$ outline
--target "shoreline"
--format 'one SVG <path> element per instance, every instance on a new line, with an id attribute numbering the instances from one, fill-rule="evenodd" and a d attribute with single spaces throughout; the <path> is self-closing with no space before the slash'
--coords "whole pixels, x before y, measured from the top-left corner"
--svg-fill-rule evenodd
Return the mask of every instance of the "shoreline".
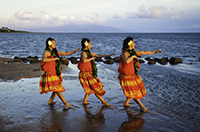
<path id="1" fill-rule="evenodd" d="M 131 106 L 128 108 L 123 107 L 123 102 L 125 101 L 125 97 L 119 84 L 105 78 L 100 78 L 105 86 L 106 94 L 102 97 L 113 105 L 110 107 L 103 107 L 99 100 L 93 94 L 88 98 L 89 105 L 82 105 L 82 100 L 84 95 L 84 91 L 81 87 L 81 85 L 78 80 L 77 73 L 75 66 L 70 64 L 69 68 L 65 72 L 68 74 L 63 74 L 64 79 L 63 84 L 66 90 L 63 95 L 66 99 L 73 109 L 66 109 L 57 96 L 55 99 L 56 104 L 54 106 L 50 106 L 47 104 L 50 94 L 39 94 L 38 84 L 39 78 L 24 79 L 14 82 L 0 82 L 2 87 L 0 95 L 2 98 L 0 116 L 0 131 L 4 132 L 13 132 L 11 131 L 20 132 L 35 131 L 39 132 L 48 131 L 95 131 L 93 132 L 99 131 L 103 132 L 112 131 L 117 131 L 121 132 L 126 131 L 141 131 L 148 132 L 161 131 L 165 132 L 172 131 L 190 131 L 197 132 L 199 128 L 195 125 L 190 124 L 184 120 L 181 120 L 174 115 L 173 117 L 168 113 L 163 112 L 163 106 L 156 105 L 152 98 L 149 99 L 154 92 L 150 92 L 147 88 L 149 94 L 141 100 L 150 111 L 150 113 L 143 114 L 139 112 L 139 106 L 132 101 L 130 102 Z M 172 105 L 169 109 L 167 106 L 166 111 L 173 109 Z M 148 83 L 145 84 L 149 87 Z M 153 97 L 157 97 L 154 94 Z M 177 113 L 178 116 L 181 113 Z M 100 70 L 99 72 L 104 72 Z"/>
<path id="2" fill-rule="evenodd" d="M 17 81 L 23 78 L 32 78 L 39 77 L 41 76 L 43 72 L 40 66 L 40 61 L 36 61 L 38 62 L 28 64 L 21 61 L 10 58 L 8 58 L 0 57 L 0 81 Z M 67 66 L 66 65 L 62 65 L 63 72 L 65 69 L 66 71 Z"/>
<path id="3" fill-rule="evenodd" d="M 42 71 L 40 67 L 40 63 L 31 64 L 27 64 L 19 61 L 14 61 L 14 59 L 10 58 L 6 58 L 0 57 L 0 79 L 3 81 L 7 81 L 11 80 L 15 81 L 19 80 L 23 78 L 31 78 L 38 77 L 42 75 Z"/>
<path id="4" fill-rule="evenodd" d="M 150 113 L 144 114 L 140 113 L 138 105 L 133 100 L 130 102 L 131 106 L 127 109 L 122 106 L 126 98 L 125 97 L 118 81 L 116 71 L 118 67 L 116 63 L 111 66 L 98 62 L 98 76 L 104 85 L 105 92 L 107 93 L 102 97 L 112 105 L 111 107 L 103 107 L 100 101 L 92 94 L 87 101 L 92 103 L 86 106 L 82 105 L 82 101 L 84 96 L 84 91 L 79 81 L 77 65 L 70 63 L 68 68 L 63 73 L 63 85 L 66 90 L 63 95 L 66 99 L 73 109 L 66 109 L 57 96 L 55 99 L 56 104 L 50 107 L 47 103 L 51 94 L 39 94 L 39 77 L 28 78 L 24 78 L 17 81 L 0 81 L 1 89 L 0 95 L 2 99 L 0 104 L 1 108 L 0 115 L 0 131 L 4 132 L 9 132 L 14 131 L 19 132 L 36 131 L 40 132 L 47 131 L 100 131 L 104 132 L 111 131 L 126 131 L 131 130 L 148 132 L 159 131 L 197 131 L 199 127 L 198 118 L 197 118 L 199 106 L 194 102 L 198 102 L 197 85 L 199 79 L 199 75 L 195 75 L 182 72 L 156 65 L 152 66 L 146 64 L 142 65 L 139 73 L 143 80 L 148 94 L 140 101 L 149 109 Z M 30 64 L 19 62 L 10 62 L 9 65 L 14 65 L 31 68 L 34 64 L 36 69 L 40 67 L 40 63 Z M 0 58 L 1 62 L 6 61 L 8 62 L 7 58 Z M 188 114 L 189 110 L 193 111 L 193 114 Z M 195 93 L 189 87 L 196 89 Z M 31 74 L 34 71 L 29 69 Z M 43 74 L 37 74 L 40 76 Z M 12 61 L 13 59 L 9 58 Z"/>

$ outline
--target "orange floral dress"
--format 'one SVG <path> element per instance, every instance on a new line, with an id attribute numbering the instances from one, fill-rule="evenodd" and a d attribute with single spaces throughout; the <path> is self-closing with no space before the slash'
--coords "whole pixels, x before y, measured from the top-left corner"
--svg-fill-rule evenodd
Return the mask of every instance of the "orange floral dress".
<path id="1" fill-rule="evenodd" d="M 62 73 L 60 77 L 56 74 L 56 70 L 55 67 L 56 63 L 54 59 L 53 61 L 47 62 L 41 62 L 41 67 L 44 72 L 40 80 L 40 94 L 51 92 L 64 92 L 65 90 L 62 84 L 63 79 L 62 77 Z M 51 56 L 47 57 L 49 58 L 53 58 L 55 57 L 51 55 Z"/>
<path id="2" fill-rule="evenodd" d="M 140 76 L 138 75 L 140 74 L 136 75 L 135 74 L 134 67 L 133 62 L 134 64 L 133 60 L 129 63 L 125 63 L 123 59 L 121 57 L 118 70 L 119 74 L 118 78 L 121 86 L 125 95 L 127 98 L 138 99 L 142 99 L 146 94 L 146 90 L 143 82 Z M 139 65 L 138 71 L 140 67 L 140 64 L 138 61 L 138 67 Z"/>
<path id="3" fill-rule="evenodd" d="M 92 74 L 92 67 L 91 62 L 83 62 L 81 58 L 78 64 L 78 69 L 80 70 L 79 75 L 79 79 L 82 86 L 86 94 L 92 94 L 94 93 L 98 95 L 103 96 L 105 94 L 105 90 L 103 89 L 103 85 L 101 81 L 97 78 L 94 78 Z"/>

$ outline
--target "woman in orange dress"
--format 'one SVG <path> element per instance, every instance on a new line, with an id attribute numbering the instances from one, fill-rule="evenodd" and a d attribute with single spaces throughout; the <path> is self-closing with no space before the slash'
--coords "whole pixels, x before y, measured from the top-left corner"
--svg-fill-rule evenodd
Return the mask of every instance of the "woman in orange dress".
<path id="1" fill-rule="evenodd" d="M 119 74 L 118 78 L 121 86 L 126 97 L 126 102 L 125 100 L 124 106 L 130 106 L 130 104 L 129 103 L 132 98 L 140 107 L 140 110 L 143 112 L 149 112 L 146 108 L 140 101 L 146 94 L 146 90 L 143 82 L 141 78 L 138 73 L 140 66 L 137 56 L 148 55 L 160 53 L 162 53 L 162 51 L 161 50 L 153 51 L 142 51 L 134 50 L 135 46 L 135 44 L 133 38 L 129 37 L 127 37 L 124 41 L 121 56 L 118 70 Z"/>
<path id="2" fill-rule="evenodd" d="M 82 47 L 82 51 L 80 60 L 78 64 L 78 69 L 80 70 L 79 77 L 80 82 L 85 92 L 85 96 L 83 102 L 83 104 L 89 104 L 89 102 L 87 102 L 87 100 L 90 94 L 95 94 L 96 96 L 102 103 L 103 104 L 107 106 L 111 106 L 110 104 L 105 101 L 102 97 L 105 93 L 105 90 L 103 89 L 103 85 L 101 81 L 97 78 L 97 70 L 96 65 L 94 61 L 95 57 L 104 57 L 113 55 L 114 54 L 106 55 L 98 55 L 90 51 L 91 47 L 91 44 L 89 39 L 85 38 L 83 38 L 81 43 Z"/>
<path id="3" fill-rule="evenodd" d="M 62 92 L 66 91 L 65 90 L 62 84 L 63 79 L 62 77 L 61 70 L 62 70 L 59 56 L 68 55 L 70 55 L 76 53 L 79 49 L 79 48 L 77 49 L 73 52 L 63 52 L 56 50 L 56 43 L 54 39 L 52 38 L 48 38 L 46 41 L 46 46 L 45 50 L 43 54 L 42 62 L 41 63 L 41 67 L 44 72 L 40 80 L 40 94 L 51 92 L 52 92 L 52 94 L 48 102 L 49 105 L 53 105 L 56 103 L 52 101 L 54 100 L 54 99 L 58 94 L 58 96 L 66 107 L 68 108 L 72 108 L 71 107 L 68 103 L 63 96 Z"/>

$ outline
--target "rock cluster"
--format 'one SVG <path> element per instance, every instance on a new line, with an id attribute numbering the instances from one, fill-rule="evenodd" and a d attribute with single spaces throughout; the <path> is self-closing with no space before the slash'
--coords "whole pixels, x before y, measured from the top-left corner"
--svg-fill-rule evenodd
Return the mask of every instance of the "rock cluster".
<path id="1" fill-rule="evenodd" d="M 149 57 L 147 57 L 144 59 L 148 61 L 148 64 L 155 64 L 157 62 L 162 65 L 166 65 L 169 61 L 170 64 L 178 64 L 183 62 L 184 61 L 180 58 L 177 58 L 173 57 L 169 59 L 167 58 L 160 58 L 162 59 L 156 58 L 152 59 Z"/>
<path id="2" fill-rule="evenodd" d="M 165 58 L 160 58 L 162 59 L 156 58 L 153 59 L 149 57 L 146 57 L 145 60 L 148 61 L 147 64 L 156 64 L 156 62 L 162 65 L 164 65 L 168 64 L 168 62 L 173 65 L 178 64 L 183 62 L 184 61 L 180 58 L 172 57 L 169 59 L 167 57 Z M 40 60 L 39 60 L 37 56 L 31 57 L 32 56 L 25 57 L 27 58 L 21 57 L 16 57 L 18 56 L 14 57 L 14 60 L 9 61 L 9 63 L 12 62 L 26 63 L 29 62 L 31 64 L 35 63 L 39 63 L 42 61 Z M 120 57 L 118 56 L 113 58 L 111 57 L 105 57 L 103 61 L 102 57 L 98 57 L 94 60 L 97 62 L 102 62 L 106 64 L 112 64 L 116 62 L 117 63 L 121 62 L 120 61 Z M 67 66 L 69 65 L 69 61 L 71 61 L 72 64 L 76 64 L 78 63 L 80 58 L 78 57 L 71 57 L 69 58 L 63 57 L 60 58 L 62 64 L 66 65 Z M 145 63 L 146 62 L 142 59 L 139 59 L 140 64 L 141 63 Z"/>
<path id="3" fill-rule="evenodd" d="M 40 61 L 39 58 L 36 56 L 32 57 L 32 56 L 25 57 L 21 57 L 15 56 L 13 60 L 8 61 L 8 63 L 16 62 L 14 63 L 18 62 L 19 63 L 31 63 L 29 64 L 41 63 L 41 59 Z M 69 62 L 67 58 L 65 57 L 61 57 L 60 59 L 62 64 L 63 64 L 67 66 L 69 65 Z M 77 61 L 75 58 L 74 61 Z M 75 64 L 74 62 L 73 64 Z"/>
<path id="4" fill-rule="evenodd" d="M 28 63 L 29 62 L 31 64 L 36 63 L 40 63 L 41 61 L 41 59 L 40 61 L 36 55 L 35 57 L 29 56 L 25 58 L 26 57 L 19 57 L 15 56 L 14 58 L 15 59 L 10 61 L 7 63 L 14 62 L 22 62 L 20 63 L 24 62 L 22 63 Z"/>
<path id="5" fill-rule="evenodd" d="M 149 57 L 147 57 L 144 59 L 148 61 L 147 65 L 148 64 L 156 64 L 156 62 L 157 62 L 162 65 L 164 65 L 168 64 L 168 62 L 171 64 L 178 64 L 183 62 L 184 61 L 180 58 L 177 58 L 173 57 L 169 59 L 167 57 L 165 58 L 160 58 L 162 59 L 156 58 L 152 59 Z M 120 57 L 118 56 L 114 58 L 110 57 L 105 57 L 103 61 L 102 57 L 98 57 L 94 60 L 97 62 L 102 62 L 106 64 L 112 64 L 116 62 L 117 63 L 121 62 L 120 61 Z M 71 57 L 69 58 L 68 59 L 69 61 L 70 60 L 72 64 L 76 64 L 78 63 L 78 59 L 81 59 L 76 57 Z M 145 63 L 146 62 L 142 59 L 139 59 L 140 64 L 141 63 Z M 67 62 L 67 58 L 66 60 Z"/>

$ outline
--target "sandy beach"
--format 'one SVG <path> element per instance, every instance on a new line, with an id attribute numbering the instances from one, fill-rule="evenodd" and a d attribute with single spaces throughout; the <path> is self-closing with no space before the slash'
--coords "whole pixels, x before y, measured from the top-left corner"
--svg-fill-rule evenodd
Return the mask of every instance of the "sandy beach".
<path id="1" fill-rule="evenodd" d="M 194 132 L 199 130 L 199 105 L 195 106 L 194 104 L 185 104 L 180 101 L 189 99 L 185 95 L 181 95 L 177 90 L 172 90 L 178 94 L 173 94 L 166 90 L 171 89 L 176 85 L 179 87 L 183 86 L 188 87 L 192 84 L 198 85 L 199 75 L 191 75 L 172 69 L 167 70 L 161 66 L 151 66 L 146 64 L 142 64 L 140 74 L 145 84 L 147 91 L 147 95 L 141 100 L 150 111 L 150 113 L 140 113 L 139 106 L 132 101 L 130 101 L 131 107 L 127 108 L 123 107 L 125 97 L 117 79 L 117 72 L 110 72 L 109 69 L 112 66 L 104 64 L 98 65 L 98 74 L 105 87 L 106 93 L 103 98 L 111 104 L 111 107 L 103 107 L 99 100 L 93 95 L 90 96 L 88 100 L 91 104 L 85 106 L 81 104 L 84 96 L 84 92 L 79 82 L 77 65 L 70 63 L 66 70 L 64 70 L 63 75 L 64 80 L 63 84 L 66 90 L 63 94 L 66 99 L 73 108 L 74 109 L 66 109 L 59 99 L 55 97 L 56 104 L 50 107 L 47 103 L 51 93 L 39 95 L 39 82 L 42 70 L 33 70 L 41 68 L 38 66 L 29 65 L 31 76 L 27 75 L 22 78 L 13 75 L 20 71 L 20 69 L 13 69 L 14 73 L 10 74 L 11 70 L 7 70 L 6 72 L 2 73 L 3 64 L 1 64 L 1 69 L 0 96 L 2 101 L 0 103 L 0 132 L 59 132 L 64 131 L 77 132 L 99 132 L 118 131 L 122 132 L 131 131 L 158 132 L 181 131 Z M 1 77 L 1 76 L 7 74 L 14 78 L 8 79 Z M 113 63 L 112 68 L 117 69 L 118 65 Z M 194 102 L 198 101 L 199 97 L 198 96 L 193 99 Z M 37 73 L 33 74 L 32 75 L 31 70 Z M 182 78 L 185 82 L 179 82 Z M 158 92 L 159 89 L 163 92 Z M 185 94 L 191 94 L 189 92 Z M 172 96 L 178 96 L 175 98 Z M 17 63 L 13 65 L 18 65 Z M 21 66 L 19 67 L 26 68 Z"/>

